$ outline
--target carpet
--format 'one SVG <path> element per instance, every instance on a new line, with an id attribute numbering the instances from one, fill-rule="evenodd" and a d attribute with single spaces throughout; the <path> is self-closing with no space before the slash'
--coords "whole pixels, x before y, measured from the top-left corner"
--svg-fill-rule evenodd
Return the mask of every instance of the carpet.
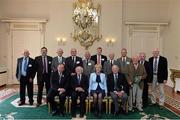
<path id="1" fill-rule="evenodd" d="M 16 94 L 5 100 L 0 103 L 0 120 L 1 118 L 10 119 L 71 119 L 71 117 L 69 113 L 64 116 L 66 117 L 58 116 L 51 116 L 48 112 L 48 110 L 47 105 L 43 105 L 39 107 L 17 107 L 12 104 L 12 103 L 20 97 L 18 96 L 20 95 Z M 156 119 L 167 119 L 165 120 L 172 119 L 180 119 L 180 116 L 177 115 L 165 108 L 161 110 L 156 106 L 149 106 L 145 108 L 144 107 L 144 112 L 139 113 L 136 109 L 135 112 L 129 112 L 128 115 L 123 115 L 121 114 L 117 117 L 116 117 L 112 115 L 106 114 L 105 113 L 102 115 L 102 119 L 143 119 L 141 120 L 151 119 L 155 120 Z M 95 119 L 95 118 L 92 113 L 88 113 L 86 116 L 87 119 Z"/>

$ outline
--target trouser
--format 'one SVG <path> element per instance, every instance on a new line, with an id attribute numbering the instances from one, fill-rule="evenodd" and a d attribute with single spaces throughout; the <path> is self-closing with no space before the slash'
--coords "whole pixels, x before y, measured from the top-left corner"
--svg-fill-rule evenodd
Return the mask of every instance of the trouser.
<path id="1" fill-rule="evenodd" d="M 138 108 L 141 108 L 142 106 L 142 90 L 139 85 L 140 84 L 134 84 L 133 87 L 133 104 L 137 103 L 136 104 L 137 109 Z"/>
<path id="2" fill-rule="evenodd" d="M 143 94 L 143 98 L 142 96 L 143 102 L 143 106 L 149 105 L 148 104 L 148 83 L 147 79 L 144 79 L 144 83 Z"/>
<path id="3" fill-rule="evenodd" d="M 33 81 L 31 82 L 29 81 L 29 77 L 27 77 L 21 76 L 20 81 L 20 100 L 21 102 L 25 102 L 25 95 L 26 87 L 27 85 L 27 91 L 30 104 L 31 103 L 35 102 L 33 100 Z"/>
<path id="4" fill-rule="evenodd" d="M 45 83 L 46 93 L 47 96 L 50 86 L 50 76 L 47 74 L 43 74 L 42 77 L 42 79 L 38 79 L 38 90 L 37 99 L 37 103 L 41 104 L 42 98 L 42 94 L 44 86 Z"/>
<path id="5" fill-rule="evenodd" d="M 77 100 L 79 95 L 80 99 L 80 115 L 84 115 L 85 113 L 85 105 L 86 93 L 84 92 L 77 92 L 73 91 L 71 94 L 72 104 L 71 109 L 72 107 L 71 112 L 71 113 L 73 117 L 76 113 L 77 108 L 76 110 L 77 107 Z"/>
<path id="6" fill-rule="evenodd" d="M 64 112 L 64 106 L 66 98 L 66 93 L 65 92 L 59 95 L 59 92 L 56 90 L 51 88 L 49 91 L 48 95 L 47 96 L 47 100 L 50 104 L 53 111 L 55 110 L 59 110 L 57 108 L 57 104 L 54 99 L 56 97 L 54 96 L 59 96 L 60 106 L 59 105 L 60 111 L 60 112 Z"/>
<path id="7" fill-rule="evenodd" d="M 165 96 L 164 93 L 164 83 L 158 83 L 157 75 L 153 75 L 152 89 L 152 93 L 151 100 L 153 104 L 156 103 L 156 96 L 157 98 L 156 94 L 156 90 L 159 85 L 160 96 L 159 99 L 159 105 L 164 105 Z"/>
<path id="8" fill-rule="evenodd" d="M 119 99 L 118 94 L 117 96 L 114 92 L 110 92 L 110 95 L 114 103 L 115 107 L 115 112 L 119 112 L 119 109 L 118 100 Z M 127 95 L 125 92 L 122 97 L 120 97 L 122 102 L 122 106 L 123 110 L 126 110 L 127 96 Z"/>

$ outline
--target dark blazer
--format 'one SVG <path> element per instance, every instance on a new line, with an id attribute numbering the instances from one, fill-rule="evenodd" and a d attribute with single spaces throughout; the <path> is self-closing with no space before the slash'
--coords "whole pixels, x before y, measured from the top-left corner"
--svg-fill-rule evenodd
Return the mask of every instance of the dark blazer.
<path id="1" fill-rule="evenodd" d="M 117 91 L 122 91 L 122 90 L 126 93 L 128 94 L 129 92 L 129 87 L 128 83 L 124 74 L 119 72 L 118 74 L 117 87 L 120 89 Z M 107 80 L 107 85 L 108 91 L 109 93 L 114 91 L 114 75 L 115 74 L 111 73 L 109 75 L 108 73 Z"/>
<path id="2" fill-rule="evenodd" d="M 26 73 L 27 71 L 27 76 L 26 74 L 27 78 L 31 78 L 34 79 L 35 75 L 35 63 L 34 59 L 33 59 L 29 57 L 28 65 L 27 69 Z M 17 61 L 16 78 L 19 80 L 21 79 L 21 69 L 22 65 L 23 57 L 20 58 L 18 58 Z"/>
<path id="3" fill-rule="evenodd" d="M 158 69 L 157 78 L 159 83 L 163 83 L 164 80 L 167 80 L 168 76 L 168 63 L 166 58 L 161 56 L 159 58 Z M 152 58 L 149 58 L 149 62 L 150 68 L 149 77 L 151 83 L 153 80 L 153 63 L 154 57 L 150 57 Z"/>
<path id="4" fill-rule="evenodd" d="M 39 56 L 35 57 L 36 66 L 37 78 L 38 82 L 40 80 L 42 80 L 43 70 L 43 65 L 42 56 Z M 51 73 L 51 67 L 52 61 L 52 57 L 48 56 L 47 57 L 48 70 L 48 74 L 50 77 Z"/>
<path id="5" fill-rule="evenodd" d="M 107 61 L 107 57 L 105 55 L 101 55 L 101 64 L 103 68 L 103 66 L 105 61 Z M 95 63 L 96 65 L 97 63 L 97 55 L 93 55 L 92 57 L 91 55 L 91 61 L 92 59 Z"/>
<path id="6" fill-rule="evenodd" d="M 51 79 L 51 89 L 58 90 L 58 88 L 64 88 L 66 91 L 68 89 L 69 83 L 69 77 L 68 79 L 69 75 L 65 72 L 62 73 L 61 81 L 59 84 L 59 76 L 60 78 L 58 71 L 54 71 L 56 72 L 52 72 Z"/>
<path id="7" fill-rule="evenodd" d="M 66 70 L 69 74 L 74 73 L 75 73 L 75 68 L 78 66 L 84 67 L 83 66 L 82 58 L 81 58 L 77 56 L 76 55 L 76 60 L 75 64 L 72 63 L 74 63 L 72 59 L 72 56 L 71 56 L 67 58 L 66 59 L 65 64 L 65 68 Z"/>
<path id="8" fill-rule="evenodd" d="M 60 64 L 65 64 L 65 62 L 66 58 L 62 57 L 62 63 L 59 63 L 58 58 L 58 56 L 57 56 L 53 58 L 52 61 L 51 68 L 53 72 L 57 71 L 57 66 Z"/>
<path id="9" fill-rule="evenodd" d="M 88 82 L 88 77 L 86 75 L 82 74 L 81 79 L 80 85 L 79 86 L 78 81 L 77 74 L 71 77 L 71 87 L 72 91 L 75 91 L 75 88 L 77 87 L 81 87 L 85 90 L 86 94 L 88 90 L 88 85 L 89 87 Z"/>

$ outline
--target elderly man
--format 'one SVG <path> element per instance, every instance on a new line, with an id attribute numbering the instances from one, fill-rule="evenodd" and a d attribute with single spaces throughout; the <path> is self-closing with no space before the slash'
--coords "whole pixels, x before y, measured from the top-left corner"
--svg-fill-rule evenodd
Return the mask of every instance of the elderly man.
<path id="1" fill-rule="evenodd" d="M 38 90 L 37 101 L 37 107 L 41 105 L 42 104 L 41 100 L 42 102 L 42 94 L 44 85 L 45 83 L 46 93 L 47 95 L 50 87 L 50 83 L 51 69 L 52 57 L 48 56 L 47 53 L 47 49 L 46 47 L 42 47 L 41 50 L 41 55 L 36 57 L 35 58 L 36 65 L 37 77 Z"/>
<path id="2" fill-rule="evenodd" d="M 131 112 L 133 105 L 134 104 L 136 103 L 135 107 L 140 111 L 143 111 L 142 106 L 142 93 L 144 84 L 143 81 L 146 77 L 147 76 L 146 71 L 143 65 L 142 65 L 138 63 L 139 59 L 139 56 L 135 56 L 132 58 L 132 62 L 129 66 L 128 64 L 127 71 L 127 77 L 130 87 L 131 85 L 129 96 L 129 109 Z"/>
<path id="3" fill-rule="evenodd" d="M 114 115 L 117 116 L 119 112 L 119 108 L 118 101 L 119 97 L 122 101 L 122 103 L 123 113 L 126 114 L 126 105 L 128 96 L 127 96 L 129 92 L 129 86 L 126 79 L 125 75 L 119 72 L 119 67 L 117 65 L 113 65 L 112 68 L 112 73 L 110 73 L 107 77 L 107 84 L 108 92 L 109 92 L 111 97 L 113 100 L 115 106 L 115 110 Z"/>
<path id="4" fill-rule="evenodd" d="M 90 60 L 91 56 L 90 52 L 88 51 L 86 51 L 84 57 L 86 58 L 83 60 L 84 74 L 89 77 L 88 78 L 91 76 L 89 75 L 94 72 L 95 68 L 94 69 L 95 64 L 94 61 Z"/>
<path id="5" fill-rule="evenodd" d="M 50 104 L 51 105 L 52 113 L 53 116 L 57 114 L 59 111 L 61 115 L 62 114 L 63 117 L 64 115 L 64 105 L 67 93 L 67 91 L 69 83 L 69 77 L 68 79 L 69 75 L 65 72 L 64 64 L 59 64 L 57 68 L 57 71 L 56 71 L 52 73 L 51 82 L 51 87 L 47 96 L 47 100 Z M 59 96 L 60 105 L 58 110 L 57 104 L 54 100 L 55 96 Z"/>
<path id="6" fill-rule="evenodd" d="M 103 67 L 104 68 L 103 71 L 107 76 L 109 74 L 112 73 L 112 67 L 115 63 L 116 64 L 117 61 L 114 59 L 115 55 L 114 53 L 110 53 L 109 56 L 109 60 L 105 61 Z"/>
<path id="7" fill-rule="evenodd" d="M 164 84 L 168 83 L 167 82 L 168 72 L 168 63 L 166 58 L 162 56 L 159 55 L 159 49 L 154 49 L 153 51 L 153 55 L 150 59 L 149 57 L 150 70 L 149 74 L 150 82 L 152 82 L 152 97 L 151 99 L 153 104 L 156 104 L 156 94 L 157 82 L 159 87 L 160 93 L 160 97 L 159 101 L 160 109 L 164 108 L 163 107 L 165 98 L 164 93 Z"/>
<path id="8" fill-rule="evenodd" d="M 56 53 L 57 53 L 57 56 L 53 58 L 51 67 L 53 72 L 56 71 L 57 71 L 57 66 L 60 64 L 65 64 L 65 58 L 63 56 L 63 52 L 64 54 L 63 49 L 59 48 Z"/>
<path id="9" fill-rule="evenodd" d="M 75 72 L 75 76 L 74 74 L 71 78 L 71 87 L 72 89 L 71 94 L 72 104 L 72 108 L 71 113 L 73 118 L 76 117 L 76 113 L 77 99 L 79 96 L 80 100 L 80 118 L 83 118 L 85 113 L 85 100 L 87 95 L 88 83 L 88 78 L 87 76 L 83 74 L 83 68 L 81 66 L 77 66 L 79 67 L 76 67 Z"/>
<path id="10" fill-rule="evenodd" d="M 26 87 L 27 85 L 27 89 L 29 100 L 30 105 L 33 105 L 34 100 L 33 99 L 33 80 L 35 76 L 35 63 L 34 59 L 30 58 L 29 56 L 30 54 L 28 50 L 24 50 L 23 55 L 23 57 L 19 58 L 18 57 L 17 64 L 16 77 L 19 82 L 20 80 L 20 99 L 19 106 L 24 105 L 25 103 L 25 95 Z"/>
<path id="11" fill-rule="evenodd" d="M 132 62 L 131 58 L 127 57 L 127 51 L 124 47 L 121 51 L 121 57 L 117 59 L 117 64 L 120 69 L 120 71 L 126 75 L 127 73 L 127 66 Z"/>
<path id="12" fill-rule="evenodd" d="M 150 62 L 146 61 L 146 54 L 144 52 L 140 52 L 142 53 L 139 53 L 139 64 L 140 64 L 144 65 L 147 75 L 146 79 L 142 80 L 144 81 L 144 86 L 142 98 L 143 100 L 143 107 L 146 107 L 148 104 L 148 89 L 149 85 L 148 87 L 149 77 L 149 63 Z"/>

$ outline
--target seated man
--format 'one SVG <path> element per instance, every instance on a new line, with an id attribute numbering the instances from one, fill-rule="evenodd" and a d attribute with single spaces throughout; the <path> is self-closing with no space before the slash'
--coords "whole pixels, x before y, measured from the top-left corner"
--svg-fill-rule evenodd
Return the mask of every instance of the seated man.
<path id="1" fill-rule="evenodd" d="M 52 73 L 51 82 L 51 87 L 47 96 L 47 100 L 50 104 L 52 109 L 52 114 L 53 116 L 59 112 L 60 112 L 60 115 L 61 113 L 63 117 L 64 115 L 64 105 L 66 97 L 66 93 L 68 86 L 68 75 L 65 73 L 64 68 L 64 64 L 59 64 L 57 68 L 58 71 Z M 58 110 L 57 105 L 57 104 L 54 100 L 55 96 L 59 96 L 60 104 L 60 110 Z"/>
<path id="2" fill-rule="evenodd" d="M 87 75 L 86 77 L 83 73 L 82 75 L 83 71 L 83 68 L 81 66 L 77 66 L 75 70 L 76 74 L 72 76 L 71 81 L 71 86 L 72 90 L 71 93 L 72 103 L 72 107 L 71 111 L 72 117 L 76 117 L 76 110 L 78 95 L 80 99 L 80 118 L 83 118 L 85 113 L 85 101 L 87 94 L 88 80 Z"/>
<path id="3" fill-rule="evenodd" d="M 123 110 L 122 110 L 124 114 L 126 114 L 126 110 L 125 107 L 126 109 L 127 98 L 128 98 L 127 96 L 129 89 L 127 81 L 125 75 L 119 72 L 119 67 L 117 65 L 113 65 L 112 68 L 112 73 L 110 73 L 107 77 L 107 84 L 108 90 L 113 101 L 115 105 L 115 110 L 114 115 L 117 116 L 119 112 L 118 102 L 118 98 L 121 98 L 122 102 L 122 106 Z"/>

